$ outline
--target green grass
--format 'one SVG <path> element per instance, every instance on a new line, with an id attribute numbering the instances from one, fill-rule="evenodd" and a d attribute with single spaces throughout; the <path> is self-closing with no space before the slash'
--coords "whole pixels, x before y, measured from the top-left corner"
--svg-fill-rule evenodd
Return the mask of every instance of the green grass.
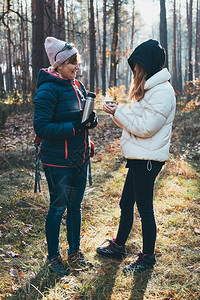
<path id="1" fill-rule="evenodd" d="M 83 300 L 150 299 L 166 300 L 171 299 L 200 299 L 200 233 L 199 220 L 200 212 L 199 169 L 198 160 L 191 163 L 185 159 L 179 157 L 174 149 L 179 149 L 175 139 L 173 143 L 173 154 L 156 181 L 154 205 L 158 231 L 156 247 L 157 263 L 153 270 L 134 276 L 123 276 L 122 271 L 124 265 L 130 263 L 141 248 L 141 225 L 139 215 L 136 208 L 134 226 L 127 242 L 128 257 L 124 261 L 119 262 L 98 257 L 95 249 L 106 240 L 116 236 L 120 215 L 119 202 L 126 174 L 125 161 L 121 156 L 119 146 L 119 140 L 121 133 L 109 117 L 100 113 L 100 123 L 96 131 L 91 135 L 96 147 L 96 154 L 92 161 L 93 179 L 94 183 L 92 187 L 87 186 L 82 208 L 82 215 L 81 248 L 94 265 L 93 269 L 82 272 L 70 268 L 70 275 L 62 278 L 50 273 L 46 261 L 46 244 L 44 230 L 45 217 L 48 209 L 48 190 L 43 174 L 41 194 L 33 194 L 33 187 L 34 182 L 33 173 L 33 162 L 31 157 L 30 162 L 20 166 L 14 161 L 13 166 L 3 170 L 0 177 L 1 197 L 0 201 L 2 222 L 0 227 L 1 235 L 0 255 L 1 263 L 0 299 L 58 299 Z M 67 248 L 65 224 L 63 219 L 60 239 L 61 253 L 67 266 Z M 182 119 L 178 119 L 179 124 Z"/>

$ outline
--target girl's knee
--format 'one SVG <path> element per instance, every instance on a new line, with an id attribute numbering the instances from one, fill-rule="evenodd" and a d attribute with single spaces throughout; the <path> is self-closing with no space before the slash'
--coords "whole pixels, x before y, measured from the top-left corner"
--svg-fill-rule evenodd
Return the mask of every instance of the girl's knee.
<path id="1" fill-rule="evenodd" d="M 121 211 L 128 212 L 133 210 L 134 205 L 130 205 L 132 204 L 128 205 L 126 204 L 128 203 L 120 202 L 119 204 Z"/>

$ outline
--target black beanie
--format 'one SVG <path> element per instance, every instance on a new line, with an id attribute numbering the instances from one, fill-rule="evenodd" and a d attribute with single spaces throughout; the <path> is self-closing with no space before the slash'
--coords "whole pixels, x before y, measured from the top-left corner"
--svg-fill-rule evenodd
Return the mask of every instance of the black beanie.
<path id="1" fill-rule="evenodd" d="M 151 39 L 145 42 L 144 42 L 137 47 L 135 49 L 128 59 L 129 66 L 131 67 L 132 71 L 134 71 L 134 67 L 135 63 L 137 63 L 143 67 L 147 72 L 147 78 L 145 79 L 148 79 L 156 73 L 161 70 L 165 63 L 165 51 L 158 42 L 158 41 Z"/>

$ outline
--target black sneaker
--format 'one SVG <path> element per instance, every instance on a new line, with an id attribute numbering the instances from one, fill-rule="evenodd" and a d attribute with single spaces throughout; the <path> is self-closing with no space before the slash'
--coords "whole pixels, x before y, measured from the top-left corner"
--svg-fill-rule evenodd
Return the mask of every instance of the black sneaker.
<path id="1" fill-rule="evenodd" d="M 121 259 L 125 257 L 126 255 L 126 253 L 125 246 L 119 246 L 115 243 L 115 239 L 111 239 L 113 240 L 105 240 L 110 243 L 109 244 L 109 245 L 105 247 L 98 247 L 97 249 L 97 253 L 103 256 L 108 258 Z"/>
<path id="2" fill-rule="evenodd" d="M 91 267 L 94 265 L 88 260 L 87 260 L 81 250 L 79 250 L 76 252 L 68 255 L 68 259 L 69 263 L 78 267 L 84 268 L 87 267 Z"/>
<path id="3" fill-rule="evenodd" d="M 63 264 L 61 256 L 57 256 L 53 258 L 50 261 L 50 267 L 49 265 L 50 270 L 62 276 L 65 276 L 69 274 L 68 270 L 66 270 Z"/>
<path id="4" fill-rule="evenodd" d="M 123 268 L 123 272 L 126 274 L 127 273 L 140 272 L 144 271 L 148 269 L 151 269 L 156 262 L 155 255 L 151 256 L 145 254 L 141 252 L 138 255 L 138 259 L 134 262 L 128 266 L 127 266 Z"/>

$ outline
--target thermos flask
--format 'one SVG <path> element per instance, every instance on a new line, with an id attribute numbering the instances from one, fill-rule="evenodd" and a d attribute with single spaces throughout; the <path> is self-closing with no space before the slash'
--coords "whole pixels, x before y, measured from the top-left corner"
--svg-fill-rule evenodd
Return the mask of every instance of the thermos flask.
<path id="1" fill-rule="evenodd" d="M 94 109 L 94 105 L 96 96 L 94 93 L 90 92 L 87 95 L 87 97 L 84 104 L 83 113 L 81 122 L 83 122 L 89 118 L 89 116 L 93 110 Z"/>

